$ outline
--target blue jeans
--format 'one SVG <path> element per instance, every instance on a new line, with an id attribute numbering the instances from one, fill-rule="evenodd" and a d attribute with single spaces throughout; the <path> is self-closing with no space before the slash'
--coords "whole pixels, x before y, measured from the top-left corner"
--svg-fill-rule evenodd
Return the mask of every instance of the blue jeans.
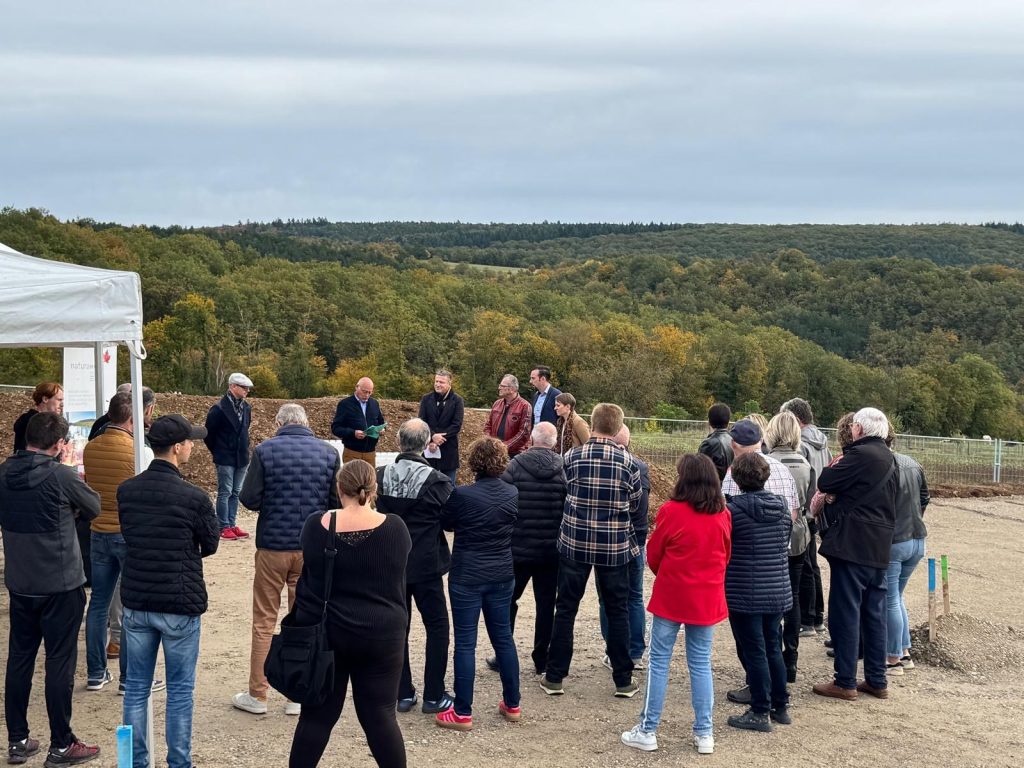
<path id="1" fill-rule="evenodd" d="M 631 659 L 638 660 L 642 658 L 645 651 L 646 611 L 644 603 L 643 581 L 646 562 L 646 547 L 641 547 L 640 554 L 629 563 L 628 573 L 629 577 L 629 592 L 627 606 L 630 638 L 629 649 Z M 603 601 L 598 589 L 599 605 L 599 620 L 602 636 L 607 643 L 608 623 Z"/>
<path id="2" fill-rule="evenodd" d="M 901 657 L 911 646 L 909 619 L 903 595 L 906 586 L 915 568 L 925 554 L 925 538 L 920 538 L 892 544 L 890 555 L 890 562 L 887 572 L 887 654 L 891 657 Z"/>
<path id="3" fill-rule="evenodd" d="M 503 699 L 507 707 L 518 707 L 520 703 L 519 662 L 510 626 L 510 606 L 515 582 L 513 578 L 505 582 L 465 585 L 448 581 L 454 632 L 454 668 L 455 712 L 468 717 L 472 712 L 475 671 L 475 660 L 479 619 L 482 611 L 488 635 L 497 656 L 502 687 Z"/>
<path id="4" fill-rule="evenodd" d="M 124 567 L 127 549 L 121 533 L 102 533 L 92 532 L 90 544 L 91 549 L 92 589 L 86 616 L 86 640 L 87 680 L 92 681 L 101 681 L 107 668 L 108 616 L 113 594 Z M 121 682 L 124 682 L 127 663 L 123 643 L 119 661 Z"/>
<path id="5" fill-rule="evenodd" d="M 670 663 L 679 628 L 685 626 L 685 648 L 691 688 L 691 699 L 694 712 L 693 732 L 697 735 L 712 735 L 713 686 L 711 660 L 714 627 L 679 623 L 654 615 L 651 628 L 649 665 L 644 705 L 640 718 L 641 729 L 646 732 L 655 732 L 660 722 L 668 681 Z"/>
<path id="6" fill-rule="evenodd" d="M 239 496 L 247 470 L 247 466 L 235 467 L 217 464 L 216 468 L 217 478 L 217 492 L 216 511 L 222 529 L 235 526 L 239 501 Z"/>
<path id="7" fill-rule="evenodd" d="M 200 617 L 165 613 L 138 611 L 125 607 L 123 617 L 123 639 L 129 650 L 129 665 L 123 709 L 123 723 L 133 726 L 133 768 L 147 768 L 149 758 L 149 746 L 146 742 L 147 726 L 147 701 L 151 693 L 158 648 L 163 645 L 167 689 L 165 733 L 168 750 L 167 759 L 168 768 L 192 768 L 191 751 L 194 685 L 200 638 Z"/>

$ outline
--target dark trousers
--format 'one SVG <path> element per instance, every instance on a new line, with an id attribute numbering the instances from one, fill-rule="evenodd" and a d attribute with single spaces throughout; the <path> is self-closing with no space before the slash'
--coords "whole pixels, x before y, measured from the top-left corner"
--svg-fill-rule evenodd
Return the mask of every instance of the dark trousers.
<path id="1" fill-rule="evenodd" d="M 799 634 L 801 626 L 800 585 L 805 561 L 805 553 L 788 559 L 790 583 L 793 594 L 793 607 L 783 616 L 783 657 L 790 681 L 795 677 L 798 659 Z"/>
<path id="2" fill-rule="evenodd" d="M 857 681 L 858 646 L 863 642 L 864 671 L 867 682 L 874 687 L 883 688 L 887 687 L 886 670 L 886 569 L 873 568 L 837 559 L 829 559 L 831 574 L 829 602 L 829 630 L 833 644 L 836 686 L 848 689 L 855 688 Z"/>
<path id="3" fill-rule="evenodd" d="M 399 686 L 398 698 L 412 698 L 416 690 L 413 684 L 409 656 L 408 637 L 412 619 L 412 603 L 414 599 L 422 619 L 426 633 L 423 698 L 429 701 L 435 701 L 445 696 L 445 676 L 447 668 L 450 634 L 449 616 L 441 575 L 431 580 L 407 584 L 406 598 L 409 620 L 407 627 L 403 666 Z"/>
<path id="4" fill-rule="evenodd" d="M 86 601 L 84 587 L 50 596 L 31 597 L 10 593 L 9 654 L 6 669 L 5 692 L 5 714 L 9 741 L 20 741 L 30 736 L 27 714 L 36 658 L 41 642 L 45 649 L 45 699 L 50 729 L 50 745 L 57 748 L 65 748 L 77 739 L 71 730 L 72 696 L 78 649 L 78 637 L 84 614 Z"/>
<path id="5" fill-rule="evenodd" d="M 739 613 L 730 611 L 729 620 L 737 648 L 737 653 L 746 672 L 747 683 L 750 687 L 751 707 L 755 713 L 766 714 L 772 709 L 788 706 L 789 699 L 786 681 L 786 669 L 782 654 L 781 624 L 782 614 Z"/>
<path id="6" fill-rule="evenodd" d="M 329 639 L 335 653 L 335 689 L 321 705 L 303 705 L 292 743 L 288 768 L 312 768 L 318 764 L 328 743 L 331 733 L 342 712 L 350 679 L 357 718 L 365 734 L 370 751 L 378 766 L 386 768 L 406 768 L 406 758 L 404 740 L 397 721 L 395 705 L 402 665 L 403 643 L 401 637 L 389 639 L 362 637 L 339 631 L 329 625 Z"/>
<path id="7" fill-rule="evenodd" d="M 628 602 L 629 586 L 629 563 L 619 566 L 595 566 L 561 557 L 559 565 L 556 608 L 545 675 L 550 682 L 561 682 L 568 673 L 573 653 L 573 636 L 576 616 L 592 569 L 602 595 L 609 624 L 607 647 L 616 686 L 627 686 L 632 678 L 633 663 L 629 654 Z"/>
<path id="8" fill-rule="evenodd" d="M 799 597 L 801 616 L 805 626 L 821 626 L 824 622 L 824 599 L 822 579 L 818 559 L 817 548 L 816 523 L 812 520 L 808 520 L 811 532 L 809 545 L 804 554 L 805 561 L 801 576 Z"/>
<path id="9" fill-rule="evenodd" d="M 532 651 L 531 656 L 538 674 L 543 673 L 547 665 L 549 644 L 550 644 L 555 611 L 559 565 L 557 560 L 545 562 L 514 563 L 515 584 L 510 609 L 510 622 L 513 634 L 518 610 L 517 603 L 524 593 L 527 585 L 531 580 L 536 610 Z"/>

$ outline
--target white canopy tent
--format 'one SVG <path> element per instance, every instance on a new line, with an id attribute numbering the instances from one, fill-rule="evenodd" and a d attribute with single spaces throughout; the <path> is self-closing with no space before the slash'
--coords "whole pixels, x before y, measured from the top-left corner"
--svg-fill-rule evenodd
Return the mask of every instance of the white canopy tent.
<path id="1" fill-rule="evenodd" d="M 0 347 L 93 347 L 96 355 L 96 412 L 101 413 L 103 406 L 102 382 L 99 374 L 104 344 L 125 344 L 130 355 L 134 424 L 143 424 L 141 362 L 146 356 L 143 340 L 141 281 L 137 273 L 94 268 L 31 257 L 0 243 Z M 135 456 L 137 473 L 142 464 L 143 434 L 139 428 L 135 433 Z"/>

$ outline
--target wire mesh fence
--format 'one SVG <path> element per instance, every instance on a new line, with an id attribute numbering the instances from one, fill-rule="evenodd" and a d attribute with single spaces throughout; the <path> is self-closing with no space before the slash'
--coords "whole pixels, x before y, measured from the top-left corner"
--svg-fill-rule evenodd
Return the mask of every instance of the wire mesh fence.
<path id="1" fill-rule="evenodd" d="M 998 483 L 1024 484 L 1024 442 L 899 434 L 894 447 L 899 452 L 910 456 L 922 465 L 929 483 L 936 485 L 980 485 Z M 632 450 L 643 459 L 672 472 L 681 454 L 695 451 L 710 429 L 705 422 L 633 417 L 626 418 L 632 434 Z M 839 451 L 835 429 L 822 429 L 828 435 L 831 450 L 835 456 Z"/>

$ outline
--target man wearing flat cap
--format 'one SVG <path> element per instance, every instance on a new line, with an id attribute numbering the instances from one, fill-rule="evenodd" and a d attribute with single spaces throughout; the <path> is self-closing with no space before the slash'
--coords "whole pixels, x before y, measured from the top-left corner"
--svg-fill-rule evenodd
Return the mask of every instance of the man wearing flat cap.
<path id="1" fill-rule="evenodd" d="M 166 720 L 167 764 L 191 765 L 191 741 L 195 672 L 199 653 L 200 617 L 209 606 L 201 559 L 217 552 L 221 530 L 208 494 L 182 477 L 180 467 L 190 459 L 194 441 L 208 437 L 206 428 L 189 423 L 180 413 L 157 418 L 150 427 L 149 438 L 155 457 L 145 471 L 121 483 L 116 492 L 120 522 L 127 553 L 121 586 L 123 610 L 123 641 L 127 655 L 127 676 L 122 722 L 133 726 L 133 767 L 150 766 L 147 738 L 147 709 L 159 647 L 163 647 L 166 675 Z"/>
<path id="2" fill-rule="evenodd" d="M 245 374 L 237 372 L 231 374 L 228 380 L 228 390 L 225 396 L 209 410 L 205 424 L 207 433 L 205 442 L 212 455 L 217 475 L 217 496 L 216 509 L 221 529 L 221 538 L 228 540 L 246 539 L 250 535 L 236 524 L 239 497 L 249 462 L 249 429 L 251 422 L 251 406 L 245 401 L 254 384 Z"/>

